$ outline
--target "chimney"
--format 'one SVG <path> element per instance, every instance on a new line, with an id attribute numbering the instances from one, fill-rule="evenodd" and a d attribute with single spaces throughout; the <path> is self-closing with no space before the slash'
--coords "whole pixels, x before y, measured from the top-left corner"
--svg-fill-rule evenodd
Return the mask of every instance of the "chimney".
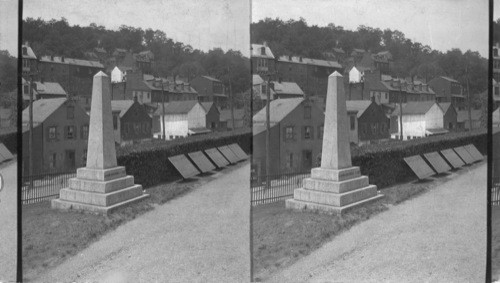
<path id="1" fill-rule="evenodd" d="M 289 61 L 292 61 L 292 55 L 289 55 Z"/>
<path id="2" fill-rule="evenodd" d="M 44 84 L 44 78 L 42 75 L 40 78 L 40 83 L 43 84 Z"/>
<path id="3" fill-rule="evenodd" d="M 279 77 L 278 80 L 278 81 L 281 85 L 282 81 L 282 77 Z"/>
<path id="4" fill-rule="evenodd" d="M 263 44 L 266 48 L 268 46 L 267 41 L 264 41 Z"/>
<path id="5" fill-rule="evenodd" d="M 64 56 L 61 56 L 61 62 L 65 62 L 65 60 Z"/>
<path id="6" fill-rule="evenodd" d="M 301 62 L 303 62 L 303 57 L 301 55 L 299 58 L 300 63 Z"/>

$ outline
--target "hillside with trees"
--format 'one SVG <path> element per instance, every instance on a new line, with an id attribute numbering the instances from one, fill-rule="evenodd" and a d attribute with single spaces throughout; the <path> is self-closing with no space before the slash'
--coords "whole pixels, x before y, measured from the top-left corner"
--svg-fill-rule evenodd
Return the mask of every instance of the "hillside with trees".
<path id="1" fill-rule="evenodd" d="M 28 41 L 30 45 L 38 55 L 51 55 L 64 56 L 72 58 L 85 58 L 84 54 L 96 47 L 102 47 L 110 54 L 117 48 L 138 52 L 149 50 L 154 53 L 156 66 L 155 75 L 162 76 L 173 76 L 177 75 L 191 79 L 199 75 L 209 75 L 219 79 L 228 87 L 230 82 L 234 93 L 242 93 L 250 88 L 251 84 L 250 74 L 250 61 L 238 51 L 230 50 L 226 52 L 219 48 L 215 48 L 207 52 L 201 51 L 183 43 L 174 41 L 161 30 L 144 29 L 123 25 L 117 30 L 113 30 L 94 24 L 87 26 L 69 25 L 65 18 L 48 20 L 28 18 L 23 21 L 23 42 Z"/>
<path id="2" fill-rule="evenodd" d="M 275 56 L 286 55 L 293 55 L 319 59 L 325 59 L 322 52 L 329 52 L 336 47 L 340 47 L 349 55 L 354 48 L 364 49 L 373 53 L 384 51 L 388 51 L 393 55 L 394 65 L 391 75 L 400 77 L 417 76 L 429 80 L 436 76 L 443 75 L 451 77 L 461 82 L 464 88 L 467 84 L 467 77 L 469 82 L 470 92 L 474 97 L 487 89 L 488 73 L 488 60 L 475 51 L 468 50 L 464 52 L 455 48 L 444 53 L 430 48 L 430 47 L 406 38 L 403 32 L 396 30 L 373 28 L 361 25 L 355 30 L 349 30 L 331 23 L 324 27 L 320 27 L 315 25 L 309 26 L 304 19 L 284 21 L 278 18 L 274 19 L 268 18 L 251 24 L 251 43 L 258 43 L 267 42 Z M 498 26 L 500 21 L 496 21 Z"/>

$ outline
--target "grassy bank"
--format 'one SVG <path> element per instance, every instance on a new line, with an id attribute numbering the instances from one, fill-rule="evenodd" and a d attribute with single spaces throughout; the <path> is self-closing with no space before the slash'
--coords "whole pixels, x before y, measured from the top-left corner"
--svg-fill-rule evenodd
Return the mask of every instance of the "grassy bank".
<path id="1" fill-rule="evenodd" d="M 384 198 L 349 212 L 341 216 L 299 212 L 285 209 L 284 201 L 254 207 L 252 212 L 253 224 L 253 272 L 255 281 L 263 281 L 276 272 L 291 265 L 303 257 L 308 255 L 315 250 L 319 248 L 325 243 L 330 241 L 336 236 L 355 225 L 372 217 L 381 212 L 388 210 L 392 206 L 397 205 L 428 191 L 449 180 L 454 176 L 468 172 L 465 168 L 451 174 L 439 176 L 432 181 L 404 183 L 383 189 Z"/>

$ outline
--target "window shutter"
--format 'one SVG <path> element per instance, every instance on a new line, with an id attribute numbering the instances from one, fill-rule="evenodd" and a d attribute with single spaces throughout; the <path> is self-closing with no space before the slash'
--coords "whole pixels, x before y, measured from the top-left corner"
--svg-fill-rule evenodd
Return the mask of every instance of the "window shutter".
<path id="1" fill-rule="evenodd" d="M 310 128 L 311 132 L 310 135 L 310 139 L 313 140 L 314 138 L 314 127 L 311 126 Z"/>
<path id="2" fill-rule="evenodd" d="M 286 132 L 287 127 L 284 127 L 283 130 L 283 141 L 286 142 L 287 138 L 286 133 L 287 135 L 287 130 Z"/>
<path id="3" fill-rule="evenodd" d="M 66 127 L 68 126 L 64 127 L 64 139 L 67 139 L 68 127 Z"/>
<path id="4" fill-rule="evenodd" d="M 305 134 L 306 128 L 304 125 L 302 128 L 302 140 L 306 139 L 305 138 Z"/>
<path id="5" fill-rule="evenodd" d="M 55 126 L 55 140 L 59 140 L 59 133 L 58 128 L 59 127 Z"/>
<path id="6" fill-rule="evenodd" d="M 46 141 L 49 142 L 50 140 L 50 128 L 49 126 L 46 130 Z"/>

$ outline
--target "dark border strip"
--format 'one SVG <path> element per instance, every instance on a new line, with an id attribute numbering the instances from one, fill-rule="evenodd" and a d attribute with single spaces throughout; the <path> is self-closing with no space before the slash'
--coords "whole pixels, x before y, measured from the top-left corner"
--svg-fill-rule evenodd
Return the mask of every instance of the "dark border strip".
<path id="1" fill-rule="evenodd" d="M 16 282 L 23 282 L 22 259 L 22 209 L 21 198 L 22 196 L 19 189 L 21 186 L 22 176 L 22 100 L 22 59 L 20 59 L 22 52 L 22 26 L 23 4 L 23 0 L 18 0 L 18 71 L 18 97 L 17 126 L 18 130 L 17 135 L 17 182 L 18 186 L 17 195 L 17 263 Z"/>

